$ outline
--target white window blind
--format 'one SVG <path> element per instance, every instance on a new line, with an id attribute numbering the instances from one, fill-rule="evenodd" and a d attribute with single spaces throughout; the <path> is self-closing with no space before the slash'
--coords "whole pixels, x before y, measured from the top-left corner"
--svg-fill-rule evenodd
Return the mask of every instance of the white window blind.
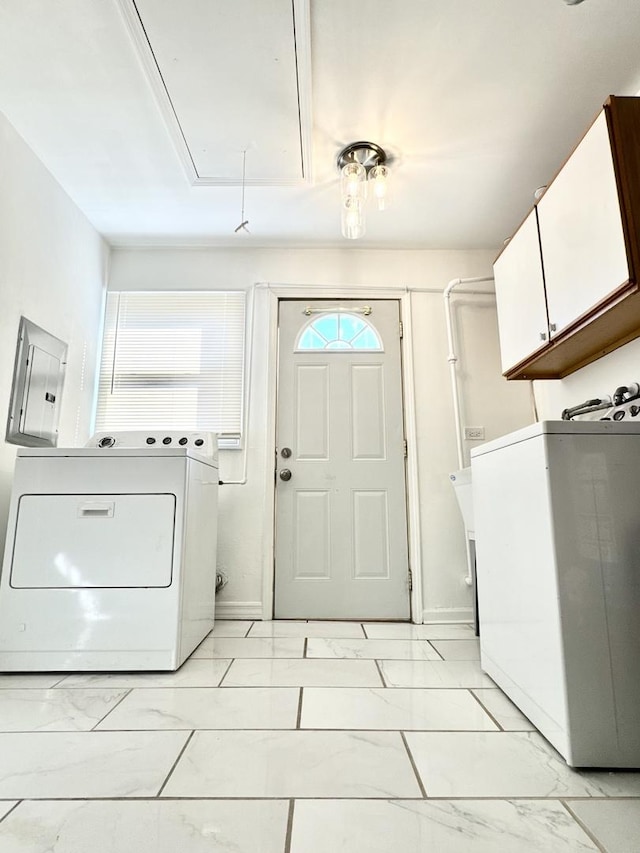
<path id="1" fill-rule="evenodd" d="M 109 292 L 107 300 L 96 419 L 96 430 L 153 429 L 211 430 L 218 433 L 221 445 L 238 446 L 242 431 L 245 315 L 245 295 L 243 291 L 208 292 Z"/>

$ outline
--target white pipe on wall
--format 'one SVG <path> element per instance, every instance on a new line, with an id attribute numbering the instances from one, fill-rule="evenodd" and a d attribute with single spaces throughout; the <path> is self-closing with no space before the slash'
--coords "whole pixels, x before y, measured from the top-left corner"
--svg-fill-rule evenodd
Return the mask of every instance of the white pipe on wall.
<path id="1" fill-rule="evenodd" d="M 473 278 L 458 278 L 450 281 L 443 292 L 447 331 L 449 353 L 447 358 L 449 365 L 453 404 L 458 463 L 458 470 L 465 467 L 460 406 L 458 384 L 458 378 L 456 365 L 458 360 L 455 348 L 453 321 L 451 306 L 451 293 L 456 287 L 466 284 L 494 281 L 493 277 L 475 277 Z"/>

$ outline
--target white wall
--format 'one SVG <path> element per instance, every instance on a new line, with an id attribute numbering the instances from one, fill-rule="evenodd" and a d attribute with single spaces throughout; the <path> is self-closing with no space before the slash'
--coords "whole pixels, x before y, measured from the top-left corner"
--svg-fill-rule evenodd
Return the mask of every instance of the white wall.
<path id="1" fill-rule="evenodd" d="M 534 386 L 539 419 L 559 419 L 563 409 L 579 404 L 585 400 L 612 394 L 617 387 L 640 381 L 640 339 L 637 339 L 579 370 L 562 380 L 535 381 Z"/>
<path id="2" fill-rule="evenodd" d="M 93 404 L 95 366 L 100 344 L 101 313 L 107 273 L 109 248 L 0 112 L 0 420 L 3 439 L 8 411 L 19 320 L 22 314 L 69 345 L 59 431 L 59 445 L 83 443 L 88 437 Z M 4 537 L 16 447 L 0 440 L 0 539 Z"/>
<path id="3" fill-rule="evenodd" d="M 318 286 L 375 288 L 386 287 L 433 288 L 441 291 L 451 279 L 491 274 L 492 252 L 295 249 L 173 249 L 167 248 L 113 249 L 109 289 L 247 289 L 257 282 L 313 288 Z M 466 571 L 463 529 L 448 476 L 457 466 L 442 293 L 415 293 L 411 294 L 413 324 L 425 617 L 431 619 L 468 618 L 471 603 L 469 590 L 463 582 Z M 228 573 L 230 581 L 219 597 L 220 613 L 255 616 L 261 613 L 263 559 L 271 524 L 264 511 L 265 490 L 273 477 L 273 448 L 266 447 L 265 430 L 268 408 L 274 402 L 267 399 L 269 342 L 267 289 L 256 288 L 248 438 L 248 481 L 246 486 L 224 486 L 221 491 L 218 564 Z M 492 296 L 466 296 L 460 293 L 452 297 L 459 336 L 462 405 L 467 424 L 485 426 L 487 440 L 532 421 L 528 383 L 505 383 L 500 374 L 495 306 Z M 242 453 L 224 450 L 221 454 L 221 479 L 238 479 L 242 471 Z"/>

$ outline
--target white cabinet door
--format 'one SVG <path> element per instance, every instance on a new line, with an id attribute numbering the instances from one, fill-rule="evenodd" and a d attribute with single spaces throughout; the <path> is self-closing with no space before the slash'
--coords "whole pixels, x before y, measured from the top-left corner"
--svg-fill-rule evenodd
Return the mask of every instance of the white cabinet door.
<path id="1" fill-rule="evenodd" d="M 546 343 L 548 336 L 547 311 L 536 212 L 534 208 L 494 264 L 494 273 L 502 364 L 502 371 L 506 372 Z"/>
<path id="2" fill-rule="evenodd" d="M 603 111 L 537 205 L 551 335 L 556 335 L 629 279 L 629 274 L 615 174 L 605 113 Z"/>

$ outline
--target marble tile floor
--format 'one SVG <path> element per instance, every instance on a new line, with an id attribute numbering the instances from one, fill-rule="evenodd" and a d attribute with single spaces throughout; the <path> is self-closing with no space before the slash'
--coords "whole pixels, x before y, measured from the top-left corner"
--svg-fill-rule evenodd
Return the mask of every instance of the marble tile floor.
<path id="1" fill-rule="evenodd" d="M 416 625 L 387 623 L 221 621 L 177 673 L 0 674 L 0 852 L 7 853 L 257 853 L 510 853 L 640 853 L 640 772 L 573 771 L 480 669 L 477 641 L 469 625 Z"/>

